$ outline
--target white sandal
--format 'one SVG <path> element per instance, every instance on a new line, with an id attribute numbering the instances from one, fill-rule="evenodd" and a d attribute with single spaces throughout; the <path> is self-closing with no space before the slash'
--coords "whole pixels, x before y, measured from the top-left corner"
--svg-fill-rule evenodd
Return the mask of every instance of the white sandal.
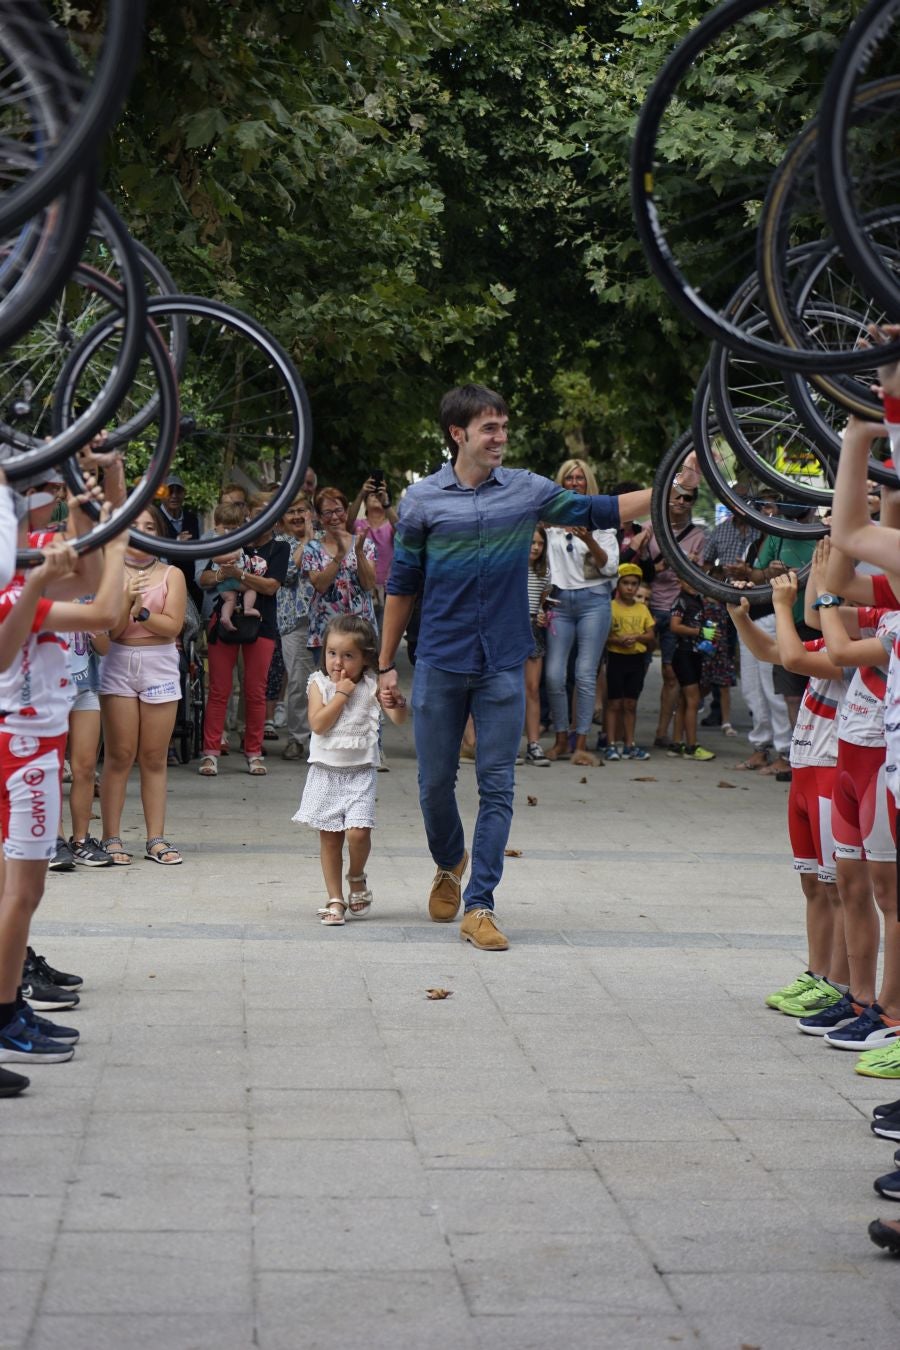
<path id="1" fill-rule="evenodd" d="M 323 926 L 342 926 L 346 923 L 344 916 L 347 906 L 343 900 L 338 898 L 334 898 L 329 900 L 326 906 L 319 908 L 317 912 L 320 917 L 320 921 Z"/>
<path id="2" fill-rule="evenodd" d="M 365 873 L 353 877 L 348 873 L 346 879 L 350 889 L 349 898 L 349 911 L 356 918 L 365 917 L 370 911 L 374 897 L 372 891 L 367 888 L 359 890 L 353 889 L 353 883 L 366 882 L 367 878 Z"/>

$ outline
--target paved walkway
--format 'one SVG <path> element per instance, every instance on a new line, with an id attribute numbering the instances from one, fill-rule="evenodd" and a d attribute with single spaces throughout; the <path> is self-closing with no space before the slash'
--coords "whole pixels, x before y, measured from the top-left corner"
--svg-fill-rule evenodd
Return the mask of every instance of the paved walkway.
<path id="1" fill-rule="evenodd" d="M 498 912 L 514 945 L 506 955 L 481 954 L 427 921 L 424 902 L 432 870 L 423 846 L 409 731 L 386 730 L 391 772 L 379 778 L 380 825 L 371 876 L 377 907 L 370 920 L 327 932 L 314 919 L 322 891 L 314 835 L 290 823 L 304 771 L 274 758 L 267 779 L 251 779 L 233 755 L 213 782 L 182 768 L 171 773 L 171 833 L 185 849 L 186 865 L 166 872 L 137 858 L 132 868 L 52 877 L 36 928 L 37 947 L 56 965 L 84 973 L 82 1045 L 71 1064 L 34 1070 L 29 1094 L 0 1104 L 2 1251 L 0 1290 L 1 1350 L 424 1350 L 669 1350 L 680 1343 L 710 1350 L 803 1350 L 847 1343 L 897 1350 L 900 1270 L 868 1243 L 866 1222 L 891 1208 L 872 1193 L 872 1178 L 891 1167 L 891 1147 L 869 1134 L 868 1109 L 900 1092 L 853 1074 L 854 1056 L 830 1050 L 763 1006 L 763 995 L 795 975 L 804 956 L 799 888 L 786 862 L 785 787 L 732 770 L 745 745 L 708 733 L 720 759 L 702 766 L 656 756 L 648 763 L 518 770 L 516 814 Z M 136 785 L 132 786 L 126 840 L 140 849 Z M 460 770 L 466 818 L 473 818 L 474 775 Z M 432 985 L 454 991 L 440 1003 L 425 999 Z"/>

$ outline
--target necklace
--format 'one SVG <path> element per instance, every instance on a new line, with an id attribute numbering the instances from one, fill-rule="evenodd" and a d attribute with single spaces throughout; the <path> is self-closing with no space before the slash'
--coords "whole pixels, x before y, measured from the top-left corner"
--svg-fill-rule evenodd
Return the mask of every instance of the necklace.
<path id="1" fill-rule="evenodd" d="M 126 556 L 124 561 L 127 568 L 138 576 L 143 577 L 155 567 L 158 560 L 154 559 L 145 564 L 133 562 Z"/>

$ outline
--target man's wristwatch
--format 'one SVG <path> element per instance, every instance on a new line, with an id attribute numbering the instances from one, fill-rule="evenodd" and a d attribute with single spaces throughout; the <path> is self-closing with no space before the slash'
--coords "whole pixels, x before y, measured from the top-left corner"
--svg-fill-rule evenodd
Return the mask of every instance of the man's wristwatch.
<path id="1" fill-rule="evenodd" d="M 396 664 L 397 663 L 393 662 L 385 667 L 378 667 L 378 675 L 384 675 L 396 669 Z"/>
<path id="2" fill-rule="evenodd" d="M 815 610 L 837 607 L 845 603 L 844 598 L 835 594 L 827 592 L 822 592 L 814 603 L 810 606 Z"/>

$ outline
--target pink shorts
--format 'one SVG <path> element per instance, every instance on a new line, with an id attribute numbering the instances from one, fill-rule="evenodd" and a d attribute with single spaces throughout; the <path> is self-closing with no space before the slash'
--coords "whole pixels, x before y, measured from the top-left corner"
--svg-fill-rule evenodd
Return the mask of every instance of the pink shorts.
<path id="1" fill-rule="evenodd" d="M 2 832 L 4 857 L 11 860 L 48 861 L 54 856 L 61 810 L 63 758 L 67 735 L 44 737 L 0 732 L 0 828 Z"/>
<path id="2" fill-rule="evenodd" d="M 836 879 L 836 865 L 834 859 L 834 840 L 832 836 L 832 793 L 836 770 L 829 766 L 802 766 L 792 768 L 792 778 L 788 801 L 788 827 L 793 856 L 794 870 L 801 873 L 814 874 L 823 882 L 834 883 Z"/>
<path id="3" fill-rule="evenodd" d="M 861 746 L 839 739 L 832 805 L 832 822 L 836 859 L 896 862 L 896 814 L 894 802 L 885 784 L 885 765 L 886 751 L 884 746 Z"/>
<path id="4" fill-rule="evenodd" d="M 100 694 L 134 698 L 149 704 L 160 704 L 178 700 L 181 696 L 178 650 L 175 644 L 131 646 L 113 642 L 107 654 L 102 658 L 100 677 Z"/>

